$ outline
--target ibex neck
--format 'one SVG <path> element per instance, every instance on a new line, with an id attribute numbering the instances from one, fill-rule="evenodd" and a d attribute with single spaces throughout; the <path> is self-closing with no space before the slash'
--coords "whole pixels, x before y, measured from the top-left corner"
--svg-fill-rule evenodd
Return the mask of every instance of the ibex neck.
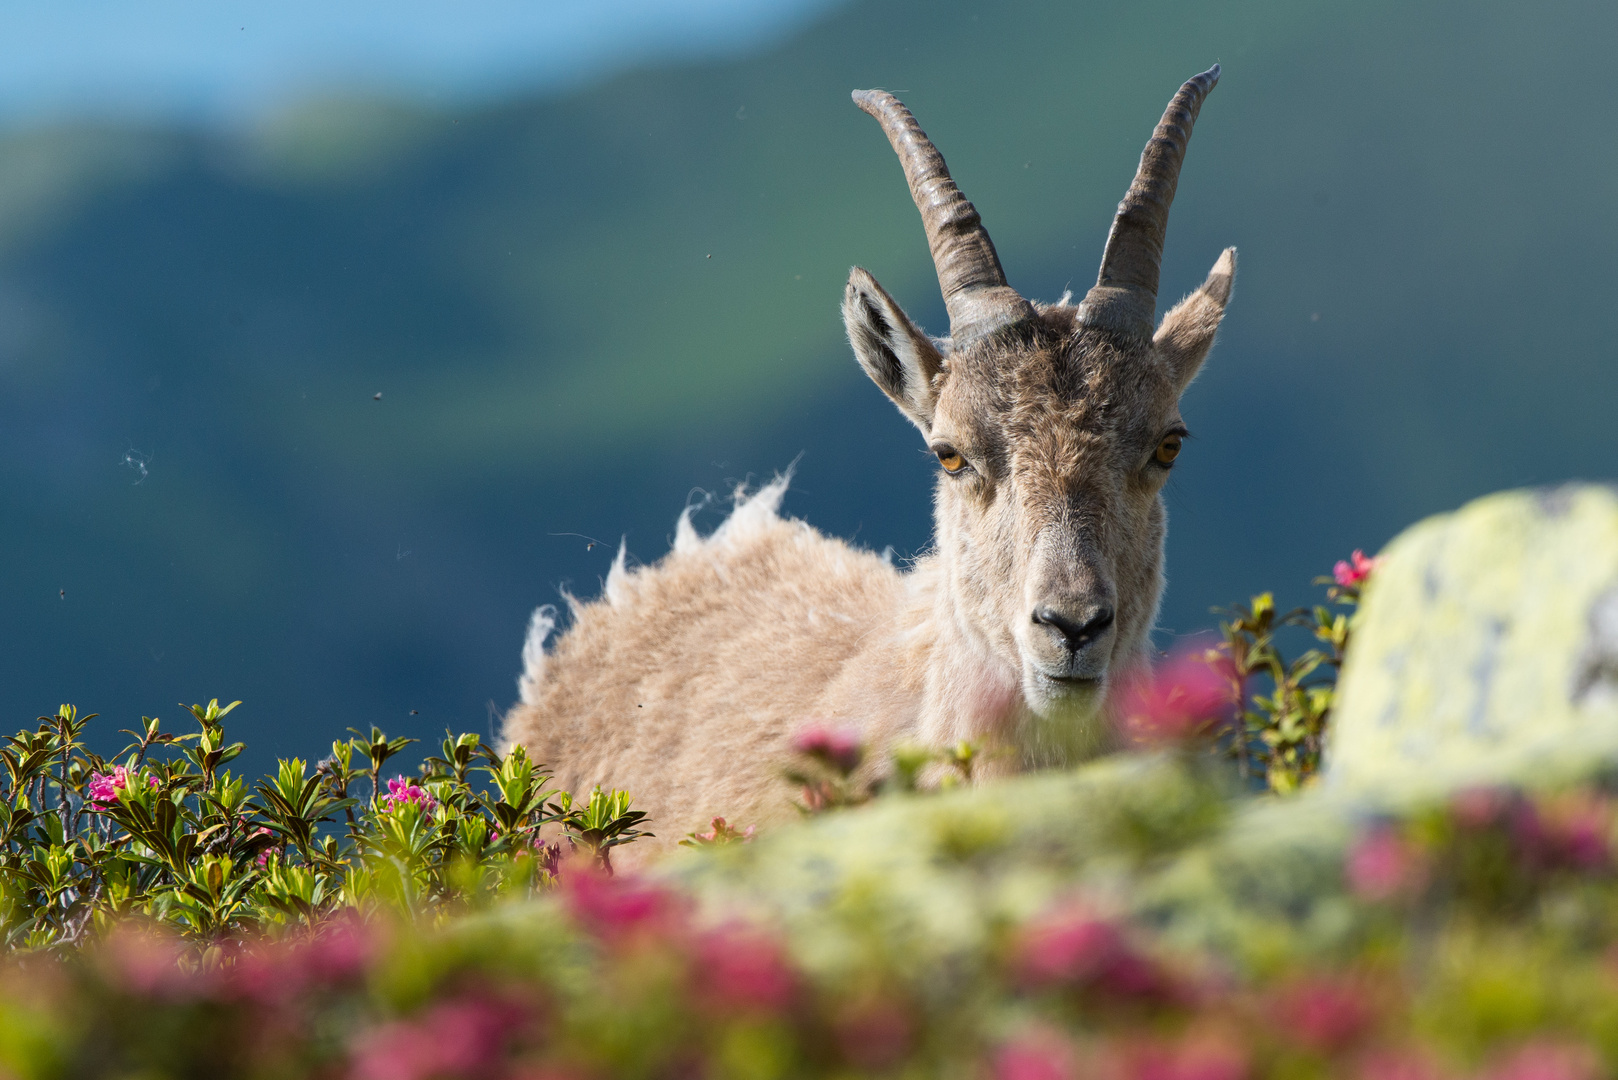
<path id="1" fill-rule="evenodd" d="M 1025 705 L 1017 667 L 998 654 L 990 638 L 962 603 L 943 557 L 934 555 L 920 560 L 909 576 L 910 609 L 905 620 L 924 647 L 918 658 L 924 666 L 916 736 L 929 745 L 949 746 L 966 739 L 988 748 L 1013 744 Z"/>

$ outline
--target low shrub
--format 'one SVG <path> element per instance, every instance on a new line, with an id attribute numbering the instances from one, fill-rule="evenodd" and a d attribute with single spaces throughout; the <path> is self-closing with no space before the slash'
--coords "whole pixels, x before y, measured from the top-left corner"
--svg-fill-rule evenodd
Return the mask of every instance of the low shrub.
<path id="1" fill-rule="evenodd" d="M 275 936 L 313 932 L 322 921 L 349 912 L 365 918 L 380 909 L 411 918 L 441 918 L 506 897 L 531 895 L 550 886 L 564 845 L 609 868 L 612 849 L 646 834 L 627 793 L 594 791 L 580 800 L 548 786 L 550 775 L 518 746 L 499 756 L 472 734 L 445 737 L 441 756 L 429 756 L 414 776 L 384 779 L 384 765 L 416 739 L 389 738 L 378 728 L 332 744 L 332 753 L 311 771 L 304 759 L 287 759 L 252 789 L 227 767 L 244 749 L 225 738 L 225 718 L 239 702 L 222 707 L 216 701 L 188 707 L 200 730 L 178 735 L 163 731 L 160 719 L 144 717 L 130 744 L 110 761 L 87 749 L 83 740 L 90 719 L 68 705 L 7 740 L 0 761 L 0 938 L 8 951 L 61 951 L 105 933 L 127 918 L 144 921 L 204 946 L 244 935 Z"/>
<path id="2" fill-rule="evenodd" d="M 1232 700 L 1242 704 L 1223 744 L 1248 783 L 1285 795 L 1308 783 L 1318 772 L 1335 691 L 1335 684 L 1351 635 L 1351 611 L 1359 602 L 1361 588 L 1374 570 L 1377 562 L 1356 549 L 1349 560 L 1337 562 L 1333 575 L 1316 581 L 1327 586 L 1327 604 L 1280 613 L 1270 592 L 1253 597 L 1248 605 L 1235 605 L 1222 611 L 1221 642 L 1205 659 L 1230 677 Z M 1309 648 L 1289 662 L 1282 653 L 1277 638 L 1287 627 L 1307 630 L 1324 648 Z"/>

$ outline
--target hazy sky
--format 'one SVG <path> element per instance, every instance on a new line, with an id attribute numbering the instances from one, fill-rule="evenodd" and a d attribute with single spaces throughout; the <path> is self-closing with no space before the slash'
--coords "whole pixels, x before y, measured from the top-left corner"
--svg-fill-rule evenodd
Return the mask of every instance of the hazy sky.
<path id="1" fill-rule="evenodd" d="M 0 7 L 0 125 L 30 124 L 71 116 L 165 116 L 226 123 L 258 113 L 310 92 L 375 91 L 449 101 L 530 89 L 559 87 L 650 58 L 709 56 L 754 47 L 791 30 L 836 0 L 280 0 L 10 0 Z"/>

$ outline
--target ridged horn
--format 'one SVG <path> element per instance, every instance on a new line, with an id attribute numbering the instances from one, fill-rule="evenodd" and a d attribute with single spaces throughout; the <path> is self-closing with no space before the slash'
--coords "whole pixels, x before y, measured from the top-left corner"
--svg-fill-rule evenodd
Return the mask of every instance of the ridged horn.
<path id="1" fill-rule="evenodd" d="M 1080 306 L 1080 323 L 1149 338 L 1153 331 L 1162 252 L 1169 213 L 1190 136 L 1204 99 L 1217 83 L 1222 69 L 1217 65 L 1185 82 L 1171 101 L 1142 154 L 1137 173 L 1116 215 L 1105 249 L 1096 285 L 1090 289 Z"/>
<path id="2" fill-rule="evenodd" d="M 951 337 L 957 342 L 984 334 L 1032 315 L 1032 306 L 1007 284 L 994 247 L 973 204 L 966 199 L 952 179 L 943 158 L 905 106 L 891 94 L 880 90 L 855 90 L 851 96 L 858 107 L 878 120 L 902 164 L 912 197 L 922 217 L 928 243 L 951 324 Z"/>

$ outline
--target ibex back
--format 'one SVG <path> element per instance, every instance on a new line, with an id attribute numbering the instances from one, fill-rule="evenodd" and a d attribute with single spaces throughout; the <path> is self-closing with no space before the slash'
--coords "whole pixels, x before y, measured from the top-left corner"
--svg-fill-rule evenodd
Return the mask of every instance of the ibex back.
<path id="1" fill-rule="evenodd" d="M 1064 764 L 1097 754 L 1109 744 L 1102 706 L 1119 673 L 1145 661 L 1161 591 L 1166 518 L 1161 492 L 1187 433 L 1177 403 L 1209 351 L 1231 292 L 1236 252 L 1226 249 L 1205 282 L 1154 325 L 1161 253 L 1169 210 L 1194 120 L 1219 75 L 1218 65 L 1181 86 L 1154 132 L 1110 231 L 1096 284 L 1078 305 L 1030 303 L 1010 287 L 978 213 L 953 182 L 940 155 L 899 100 L 883 91 L 856 91 L 854 102 L 879 121 L 899 157 L 924 226 L 950 320 L 949 337 L 927 336 L 865 270 L 852 270 L 841 307 L 849 339 L 861 367 L 918 429 L 940 466 L 935 493 L 935 547 L 908 572 L 778 513 L 784 477 L 745 498 L 712 536 L 700 537 L 682 514 L 673 550 L 657 564 L 628 571 L 620 553 L 598 601 L 573 605 L 573 627 L 547 652 L 553 609 L 536 611 L 524 653 L 521 701 L 506 718 L 505 735 L 554 768 L 561 784 L 576 791 L 598 784 L 630 790 L 665 845 L 721 814 L 739 825 L 791 818 L 793 793 L 780 777 L 795 735 L 810 723 L 859 728 L 875 770 L 901 740 L 941 746 L 972 739 L 988 749 L 989 772 Z"/>

